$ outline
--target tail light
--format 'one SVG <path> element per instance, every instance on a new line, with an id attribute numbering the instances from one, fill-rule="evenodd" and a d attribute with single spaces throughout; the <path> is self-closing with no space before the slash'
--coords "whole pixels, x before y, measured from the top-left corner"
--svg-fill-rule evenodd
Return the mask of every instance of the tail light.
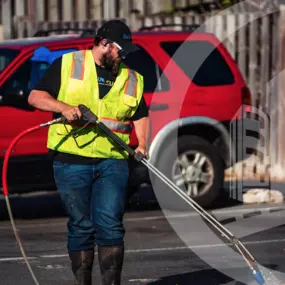
<path id="1" fill-rule="evenodd" d="M 249 88 L 245 86 L 245 87 L 242 88 L 241 93 L 242 99 L 241 97 L 242 104 L 245 108 L 246 113 L 251 111 L 252 101 L 252 96 Z"/>

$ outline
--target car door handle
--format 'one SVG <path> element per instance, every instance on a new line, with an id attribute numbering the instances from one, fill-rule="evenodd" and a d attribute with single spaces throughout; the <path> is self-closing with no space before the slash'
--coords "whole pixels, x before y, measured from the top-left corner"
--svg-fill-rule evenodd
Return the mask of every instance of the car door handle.
<path id="1" fill-rule="evenodd" d="M 168 104 L 153 104 L 149 106 L 149 110 L 154 111 L 165 110 L 169 108 Z"/>

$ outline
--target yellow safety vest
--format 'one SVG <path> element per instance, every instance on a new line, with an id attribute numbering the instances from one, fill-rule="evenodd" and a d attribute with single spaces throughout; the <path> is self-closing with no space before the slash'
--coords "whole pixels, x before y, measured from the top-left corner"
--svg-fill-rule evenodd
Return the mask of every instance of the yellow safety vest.
<path id="1" fill-rule="evenodd" d="M 61 82 L 61 87 L 57 99 L 70 105 L 75 106 L 82 104 L 86 105 L 98 118 L 127 144 L 130 142 L 130 135 L 132 131 L 132 123 L 128 120 L 136 111 L 143 94 L 143 76 L 121 63 L 118 75 L 113 86 L 103 99 L 99 99 L 99 91 L 97 75 L 93 56 L 91 50 L 84 50 L 63 55 L 62 59 Z M 101 131 L 97 125 L 83 128 L 72 124 L 54 124 L 49 127 L 47 145 L 48 148 L 56 151 L 94 158 L 115 158 L 120 159 L 128 157 L 128 153 L 121 148 Z"/>

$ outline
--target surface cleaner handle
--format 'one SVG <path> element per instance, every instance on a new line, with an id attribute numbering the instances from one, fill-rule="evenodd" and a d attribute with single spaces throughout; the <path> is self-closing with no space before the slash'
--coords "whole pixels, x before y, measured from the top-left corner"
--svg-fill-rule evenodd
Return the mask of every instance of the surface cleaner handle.
<path id="1" fill-rule="evenodd" d="M 103 123 L 99 121 L 98 122 L 98 117 L 93 113 L 92 113 L 90 109 L 84 105 L 79 105 L 78 107 L 82 114 L 84 120 L 86 120 L 91 123 L 96 123 L 101 130 L 109 137 L 113 140 L 120 146 L 124 149 L 132 156 L 138 161 L 142 160 L 144 157 L 144 155 L 140 153 L 137 153 L 120 138 L 115 134 Z"/>

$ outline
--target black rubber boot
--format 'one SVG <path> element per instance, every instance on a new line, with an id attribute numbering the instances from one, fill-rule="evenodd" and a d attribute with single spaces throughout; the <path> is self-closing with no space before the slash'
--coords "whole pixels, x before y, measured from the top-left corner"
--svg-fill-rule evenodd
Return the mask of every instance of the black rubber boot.
<path id="1" fill-rule="evenodd" d="M 92 250 L 80 251 L 69 251 L 69 256 L 71 261 L 73 274 L 75 279 L 74 284 L 77 285 L 91 285 L 92 283 L 92 270 L 94 258 L 94 249 L 90 249 Z"/>
<path id="2" fill-rule="evenodd" d="M 101 273 L 102 279 L 102 285 L 120 285 L 121 283 L 121 274 L 123 265 L 124 253 L 124 246 L 98 246 L 98 258 L 100 266 Z"/>

